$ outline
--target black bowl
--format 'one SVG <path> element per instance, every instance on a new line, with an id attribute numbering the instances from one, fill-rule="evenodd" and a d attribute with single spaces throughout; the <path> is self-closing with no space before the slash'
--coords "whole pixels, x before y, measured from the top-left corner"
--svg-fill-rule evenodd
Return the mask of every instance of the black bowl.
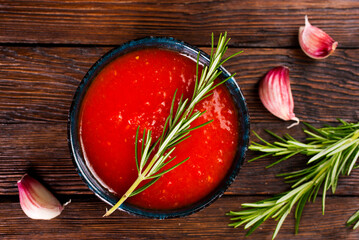
<path id="1" fill-rule="evenodd" d="M 176 40 L 172 38 L 158 37 L 150 37 L 128 42 L 110 51 L 103 56 L 92 66 L 83 79 L 75 93 L 70 110 L 68 120 L 68 141 L 72 158 L 75 166 L 82 179 L 95 194 L 101 199 L 112 206 L 118 202 L 119 197 L 113 194 L 100 183 L 93 174 L 87 165 L 81 147 L 78 132 L 78 120 L 80 107 L 83 99 L 89 87 L 96 76 L 108 63 L 120 56 L 135 50 L 152 47 L 171 50 L 186 55 L 191 58 L 196 59 L 199 51 L 201 53 L 199 59 L 202 64 L 209 64 L 209 56 L 199 49 L 184 42 Z M 202 209 L 209 205 L 222 195 L 233 181 L 237 175 L 245 157 L 249 139 L 249 117 L 246 103 L 241 91 L 234 78 L 230 78 L 225 84 L 229 91 L 232 97 L 238 112 L 238 119 L 239 143 L 235 157 L 230 169 L 221 183 L 211 193 L 201 200 L 191 205 L 184 208 L 172 210 L 153 210 L 143 209 L 127 203 L 123 203 L 120 207 L 120 209 L 131 214 L 152 218 L 162 219 L 186 216 Z M 230 76 L 229 72 L 222 67 L 220 67 L 222 74 L 218 77 L 223 80 Z"/>

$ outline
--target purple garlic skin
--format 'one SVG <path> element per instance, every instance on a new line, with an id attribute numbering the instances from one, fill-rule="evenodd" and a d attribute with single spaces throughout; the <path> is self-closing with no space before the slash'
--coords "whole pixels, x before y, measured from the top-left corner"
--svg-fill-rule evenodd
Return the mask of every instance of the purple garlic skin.
<path id="1" fill-rule="evenodd" d="M 293 111 L 294 109 L 294 103 L 291 90 L 290 84 L 289 73 L 289 69 L 283 66 L 279 66 L 270 70 L 261 81 L 259 85 L 259 96 L 261 101 L 268 111 L 277 117 L 285 121 L 292 120 L 296 122 L 288 127 L 289 128 L 299 124 L 299 119 L 295 115 Z"/>
<path id="2" fill-rule="evenodd" d="M 49 220 L 56 217 L 61 214 L 61 213 L 64 208 L 69 202 L 62 205 L 52 193 L 39 182 L 35 179 L 26 174 L 17 182 L 19 193 L 20 203 L 21 207 L 24 212 L 29 218 L 36 219 Z"/>
<path id="3" fill-rule="evenodd" d="M 307 16 L 305 16 L 305 26 L 299 27 L 299 40 L 300 46 L 306 55 L 314 59 L 322 59 L 326 58 L 332 54 L 338 46 L 338 42 L 334 41 L 329 35 L 322 30 L 310 24 Z"/>

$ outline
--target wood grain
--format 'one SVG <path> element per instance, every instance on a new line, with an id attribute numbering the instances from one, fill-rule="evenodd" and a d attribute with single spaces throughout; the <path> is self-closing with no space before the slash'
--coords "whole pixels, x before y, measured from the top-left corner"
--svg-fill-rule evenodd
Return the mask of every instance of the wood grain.
<path id="1" fill-rule="evenodd" d="M 251 120 L 258 123 L 280 122 L 264 108 L 260 102 L 258 95 L 258 82 L 270 68 L 280 65 L 285 65 L 289 67 L 295 106 L 295 113 L 302 120 L 313 122 L 333 122 L 337 117 L 349 121 L 359 121 L 358 103 L 359 99 L 359 49 L 337 50 L 334 55 L 324 61 L 315 61 L 310 59 L 299 49 L 248 48 L 242 54 L 224 65 L 231 72 L 237 72 L 236 78 L 248 103 Z M 87 71 L 97 59 L 112 48 L 90 47 L 75 48 L 67 47 L 18 47 L 2 46 L 0 50 L 0 123 L 47 123 L 52 122 L 65 123 L 74 93 L 79 83 Z M 237 52 L 242 49 L 230 48 L 229 53 Z M 208 48 L 203 49 L 208 52 Z"/>
<path id="2" fill-rule="evenodd" d="M 88 195 L 92 194 L 81 180 L 77 173 L 70 157 L 69 149 L 67 144 L 66 123 L 62 124 L 9 124 L 1 126 L 0 143 L 0 195 L 17 195 L 18 192 L 16 183 L 24 173 L 28 172 L 49 186 L 55 193 L 67 195 L 74 194 Z M 268 158 L 250 163 L 246 162 L 257 154 L 248 150 L 247 159 L 238 176 L 226 193 L 228 195 L 271 195 L 285 191 L 289 189 L 290 185 L 284 183 L 283 179 L 274 177 L 276 174 L 295 170 L 305 167 L 306 157 L 299 157 L 286 161 L 275 167 L 268 169 L 264 168 L 273 161 L 273 158 Z M 359 196 L 359 169 L 355 169 L 350 176 L 346 176 L 341 178 L 338 184 L 336 195 L 350 196 Z M 299 139 L 303 139 L 304 135 L 299 128 L 285 129 L 280 121 L 267 124 L 253 124 L 252 129 L 267 139 L 272 139 L 264 134 L 264 128 L 269 129 L 279 134 L 283 134 L 287 132 L 295 136 Z M 257 141 L 252 134 L 251 139 Z"/>
<path id="3" fill-rule="evenodd" d="M 357 23 L 359 19 L 359 2 L 354 0 L 330 1 L 325 0 L 313 1 L 280 0 L 264 1 L 239 0 L 225 1 L 210 0 L 182 1 L 176 2 L 168 0 L 154 1 L 106 1 L 98 0 L 89 2 L 84 0 L 68 1 L 47 1 L 43 0 L 23 1 L 1 0 L 0 5 L 0 43 L 7 43 L 84 44 L 109 45 L 116 45 L 129 40 L 150 35 L 171 36 L 199 45 L 210 45 L 209 35 L 213 32 L 217 33 L 227 31 L 233 39 L 231 46 L 256 47 L 289 47 L 298 46 L 297 33 L 300 26 L 304 25 L 304 16 L 308 15 L 313 24 L 324 29 L 338 42 L 340 48 L 349 48 L 358 47 L 359 27 Z"/>
<path id="4" fill-rule="evenodd" d="M 74 198 L 59 217 L 49 221 L 32 220 L 26 217 L 17 202 L 0 202 L 0 238 L 8 240 L 13 239 L 48 239 L 50 235 L 52 239 L 200 239 L 243 239 L 246 231 L 241 228 L 235 229 L 227 226 L 230 217 L 224 215 L 231 210 L 238 210 L 240 203 L 256 201 L 259 197 L 223 197 L 205 209 L 199 212 L 184 218 L 163 220 L 154 220 L 134 217 L 122 212 L 116 212 L 108 218 L 101 218 L 107 205 L 94 198 Z M 290 239 L 307 240 L 318 239 L 335 240 L 340 239 L 353 240 L 359 238 L 359 232 L 345 227 L 345 223 L 355 210 L 359 197 L 328 197 L 325 216 L 321 215 L 320 200 L 313 204 L 308 204 L 303 214 L 299 234 L 294 236 L 294 221 L 293 214 L 289 215 L 278 235 L 277 240 Z M 271 239 L 276 223 L 272 220 L 268 220 L 257 229 L 248 239 Z"/>
<path id="5" fill-rule="evenodd" d="M 244 239 L 245 230 L 228 227 L 229 218 L 224 214 L 231 210 L 239 210 L 241 203 L 256 201 L 290 189 L 281 178 L 275 178 L 276 174 L 305 167 L 305 157 L 296 157 L 270 169 L 263 168 L 274 160 L 270 158 L 247 163 L 257 153 L 249 152 L 240 173 L 225 195 L 205 209 L 188 217 L 161 221 L 135 217 L 123 212 L 117 212 L 108 218 L 101 217 L 108 206 L 97 198 L 81 180 L 73 165 L 67 143 L 67 116 L 74 92 L 87 71 L 97 59 L 113 47 L 132 39 L 153 35 L 173 37 L 201 47 L 208 52 L 210 44 L 210 34 L 227 31 L 231 39 L 229 53 L 245 50 L 240 56 L 226 63 L 225 67 L 231 72 L 237 72 L 236 78 L 247 101 L 251 118 L 251 129 L 266 137 L 263 129 L 269 129 L 281 135 L 288 132 L 302 141 L 305 137 L 299 127 L 286 130 L 287 124 L 273 116 L 262 106 L 258 97 L 258 82 L 268 70 L 279 65 L 289 66 L 296 114 L 302 120 L 308 121 L 318 127 L 325 123 L 335 125 L 338 117 L 351 122 L 359 122 L 359 0 L 325 0 L 312 1 L 282 0 L 259 1 L 255 0 L 190 0 L 180 1 L 162 0 L 94 1 L 78 0 L 49 1 L 43 0 L 0 0 L 0 239 L 199 239 Z M 321 200 L 308 204 L 304 211 L 299 234 L 294 236 L 293 212 L 284 223 L 277 239 L 327 239 L 332 240 L 343 239 L 350 240 L 359 239 L 359 231 L 345 227 L 345 222 L 358 209 L 359 193 L 359 169 L 355 169 L 350 176 L 340 178 L 336 195 L 328 193 L 325 216 L 321 216 Z M 26 171 L 40 180 L 64 202 L 71 198 L 72 202 L 57 219 L 49 221 L 38 221 L 27 218 L 20 208 L 16 183 Z M 339 47 L 332 56 L 322 61 L 310 60 L 299 48 L 297 36 L 298 28 L 304 25 L 304 15 L 309 15 L 310 23 L 323 29 L 339 42 Z M 271 239 L 276 223 L 269 219 L 257 229 L 249 239 Z M 258 141 L 252 135 L 251 140 Z"/>
<path id="6" fill-rule="evenodd" d="M 0 96 L 1 150 L 0 160 L 0 195 L 17 195 L 16 181 L 29 169 L 60 194 L 91 194 L 86 186 L 82 183 L 73 166 L 66 142 L 66 127 L 68 110 L 75 90 L 80 81 L 92 64 L 110 48 L 34 47 L 1 47 L 0 64 Z M 283 135 L 287 131 L 283 126 L 283 122 L 270 114 L 260 103 L 257 92 L 257 83 L 269 68 L 279 65 L 286 65 L 290 67 L 293 93 L 295 101 L 295 112 L 300 119 L 313 123 L 322 122 L 333 123 L 338 116 L 351 122 L 359 120 L 358 102 L 359 98 L 359 83 L 357 79 L 359 74 L 359 50 L 339 50 L 324 62 L 311 61 L 299 49 L 262 49 L 250 48 L 234 60 L 230 61 L 226 66 L 231 72 L 237 72 L 237 80 L 243 91 L 248 104 L 252 123 L 252 129 L 263 135 L 263 129 L 266 128 Z M 269 169 L 263 168 L 271 162 L 268 159 L 245 165 L 238 178 L 226 193 L 229 194 L 274 194 L 289 188 L 281 179 L 274 178 L 275 174 L 304 166 L 303 159 L 287 162 L 275 168 Z M 337 194 L 343 195 L 358 194 L 359 173 L 355 171 L 351 177 L 342 178 Z M 298 127 L 288 131 L 296 136 L 304 137 Z M 255 155 L 249 152 L 247 160 Z M 240 49 L 230 49 L 231 54 Z"/>

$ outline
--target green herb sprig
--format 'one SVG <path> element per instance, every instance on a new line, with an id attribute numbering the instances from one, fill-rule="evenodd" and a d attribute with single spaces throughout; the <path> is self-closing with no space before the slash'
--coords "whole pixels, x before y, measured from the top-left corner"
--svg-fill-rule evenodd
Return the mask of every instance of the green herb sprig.
<path id="1" fill-rule="evenodd" d="M 135 195 L 145 190 L 153 184 L 163 175 L 174 169 L 188 160 L 187 158 L 167 170 L 165 167 L 175 159 L 175 157 L 169 159 L 170 155 L 175 151 L 175 146 L 190 137 L 189 133 L 194 130 L 206 125 L 212 121 L 193 127 L 191 127 L 191 123 L 205 113 L 193 110 L 197 103 L 198 103 L 212 94 L 212 90 L 234 76 L 234 74 L 218 84 L 214 84 L 215 80 L 222 72 L 217 69 L 225 62 L 242 52 L 235 53 L 224 60 L 222 58 L 228 48 L 227 45 L 230 39 L 227 39 L 227 34 L 220 34 L 216 51 L 214 53 L 214 38 L 212 33 L 212 42 L 209 66 L 204 66 L 200 77 L 198 72 L 199 66 L 199 62 L 200 52 L 197 57 L 196 76 L 194 91 L 191 99 L 187 99 L 183 100 L 183 94 L 180 98 L 175 112 L 175 107 L 176 91 L 173 97 L 169 115 L 166 120 L 164 126 L 161 136 L 157 141 L 153 141 L 152 131 L 144 129 L 143 133 L 141 146 L 138 147 L 140 126 L 137 129 L 135 143 L 135 156 L 138 175 L 136 180 L 121 198 L 104 216 L 108 216 L 116 210 L 127 198 Z M 138 188 L 139 184 L 145 180 L 151 180 L 143 186 Z M 140 153 L 138 157 L 138 150 Z"/>
<path id="2" fill-rule="evenodd" d="M 322 211 L 324 215 L 325 207 L 326 192 L 330 189 L 335 193 L 338 181 L 339 175 L 349 175 L 354 167 L 359 155 L 359 123 L 348 123 L 340 119 L 341 125 L 336 127 L 330 127 L 316 128 L 308 124 L 304 123 L 309 130 L 303 130 L 309 136 L 304 143 L 298 141 L 288 134 L 282 138 L 268 130 L 267 132 L 279 140 L 273 144 L 266 141 L 254 133 L 264 144 L 261 144 L 253 142 L 249 149 L 265 153 L 251 160 L 251 161 L 271 155 L 283 157 L 267 167 L 275 165 L 297 154 L 303 154 L 311 157 L 308 161 L 308 167 L 297 171 L 277 175 L 282 177 L 292 184 L 291 189 L 287 192 L 276 195 L 272 198 L 252 203 L 246 203 L 242 204 L 243 209 L 237 212 L 233 211 L 227 213 L 234 222 L 228 225 L 238 227 L 244 224 L 244 228 L 249 230 L 247 234 L 248 236 L 259 226 L 265 221 L 270 218 L 274 218 L 278 222 L 272 238 L 275 238 L 284 221 L 293 208 L 295 207 L 295 231 L 297 234 L 301 217 L 305 204 L 310 201 L 314 202 L 318 193 L 320 188 L 323 187 L 322 206 Z M 348 221 L 348 225 L 359 219 L 359 211 Z"/>

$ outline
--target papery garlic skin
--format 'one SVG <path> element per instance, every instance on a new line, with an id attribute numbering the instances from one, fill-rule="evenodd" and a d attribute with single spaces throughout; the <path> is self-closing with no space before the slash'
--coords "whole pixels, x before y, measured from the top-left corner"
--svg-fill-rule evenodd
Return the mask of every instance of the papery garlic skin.
<path id="1" fill-rule="evenodd" d="M 322 59 L 326 58 L 332 54 L 338 46 L 338 42 L 336 42 L 326 33 L 322 30 L 310 24 L 307 16 L 305 16 L 305 26 L 299 27 L 299 42 L 302 49 L 306 55 L 314 59 Z"/>
<path id="2" fill-rule="evenodd" d="M 29 218 L 36 219 L 50 220 L 50 219 L 54 218 L 60 214 L 64 208 L 64 207 L 50 191 L 45 188 L 42 184 L 33 178 L 26 174 L 17 182 L 19 193 L 20 203 L 21 207 L 24 212 Z"/>
<path id="3" fill-rule="evenodd" d="M 279 118 L 286 121 L 290 120 L 297 121 L 288 127 L 289 128 L 299 124 L 299 119 L 295 115 L 293 111 L 294 109 L 294 103 L 291 90 L 289 76 L 289 68 L 281 66 L 271 69 L 261 81 L 259 87 L 259 96 L 261 101 L 268 111 Z"/>

